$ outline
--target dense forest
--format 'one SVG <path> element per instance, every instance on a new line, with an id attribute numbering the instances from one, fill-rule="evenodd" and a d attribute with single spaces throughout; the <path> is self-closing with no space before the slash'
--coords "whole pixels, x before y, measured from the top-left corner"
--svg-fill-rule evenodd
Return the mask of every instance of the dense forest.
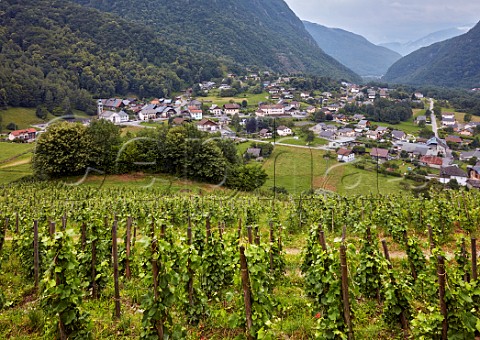
<path id="1" fill-rule="evenodd" d="M 465 34 L 454 38 L 425 47 L 412 53 L 396 62 L 388 71 L 383 79 L 388 82 L 421 85 L 434 85 L 438 86 L 472 88 L 479 86 L 480 72 L 480 60 L 478 56 L 480 52 L 480 46 L 478 42 L 480 39 L 480 24 L 478 24 Z"/>
<path id="2" fill-rule="evenodd" d="M 102 1 L 90 0 L 73 0 L 77 3 L 94 7 L 128 19 L 143 23 L 151 27 L 174 43 L 188 48 L 194 51 L 199 51 L 227 58 L 248 67 L 264 68 L 281 73 L 308 73 L 332 77 L 336 79 L 345 79 L 359 82 L 360 78 L 356 74 L 322 51 L 305 29 L 303 24 L 283 0 L 199 0 L 195 1 L 183 0 L 172 1 L 168 0 L 138 1 L 130 0 Z"/>
<path id="3" fill-rule="evenodd" d="M 62 0 L 49 1 L 45 0 L 6 0 L 0 2 L 0 106 L 16 106 L 33 107 L 44 103 L 50 112 L 66 112 L 73 107 L 93 114 L 95 108 L 91 97 L 105 97 L 134 93 L 139 96 L 162 96 L 181 89 L 187 84 L 221 76 L 225 69 L 225 65 L 212 57 L 199 53 L 192 54 L 161 39 L 157 34 L 143 26 Z"/>

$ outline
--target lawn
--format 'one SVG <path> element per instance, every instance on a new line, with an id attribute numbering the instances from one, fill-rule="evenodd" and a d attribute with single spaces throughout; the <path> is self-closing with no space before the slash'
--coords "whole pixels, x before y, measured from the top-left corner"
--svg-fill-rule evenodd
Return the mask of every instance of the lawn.
<path id="1" fill-rule="evenodd" d="M 341 194 L 350 195 L 377 193 L 385 194 L 390 193 L 397 193 L 403 190 L 399 183 L 403 180 L 396 177 L 378 174 L 378 190 L 377 187 L 377 176 L 376 172 L 359 169 L 355 168 L 354 165 L 346 163 L 340 163 L 335 159 L 326 160 L 323 156 L 325 155 L 326 151 L 312 149 L 312 159 L 309 149 L 297 148 L 285 146 L 276 146 L 274 152 L 270 158 L 265 161 L 263 167 L 268 175 L 267 181 L 263 187 L 267 189 L 274 187 L 274 164 L 276 156 L 276 187 L 283 187 L 291 194 L 299 194 L 310 189 L 312 181 L 311 160 L 313 161 L 313 185 L 314 189 L 324 189 L 337 192 Z"/>
<path id="2" fill-rule="evenodd" d="M 263 102 L 268 101 L 269 93 L 264 92 L 260 94 L 243 93 L 235 97 L 222 97 L 215 95 L 204 97 L 199 97 L 196 99 L 203 102 L 207 105 L 215 104 L 221 106 L 230 102 L 231 101 L 241 104 L 243 100 L 247 100 L 248 106 L 253 107 L 257 107 L 259 102 Z"/>
<path id="3" fill-rule="evenodd" d="M 15 123 L 18 127 L 18 129 L 24 129 L 30 127 L 31 125 L 44 123 L 58 117 L 56 117 L 50 114 L 48 115 L 46 120 L 42 120 L 35 115 L 35 108 L 27 108 L 18 107 L 14 108 L 9 108 L 6 110 L 0 111 L 3 120 L 2 122 L 3 132 L 6 132 L 6 126 L 10 123 Z M 92 118 L 81 111 L 75 110 L 73 112 L 76 118 Z"/>
<path id="4" fill-rule="evenodd" d="M 32 171 L 31 166 L 29 159 L 18 162 L 21 164 L 16 164 L 17 162 L 13 163 L 12 161 L 11 165 L 0 165 L 0 185 L 8 184 L 12 182 L 20 179 L 26 176 L 32 175 Z"/>
<path id="5" fill-rule="evenodd" d="M 15 158 L 25 153 L 32 152 L 35 146 L 34 144 L 21 143 L 18 143 L 0 142 L 0 164 L 7 161 L 8 160 Z"/>

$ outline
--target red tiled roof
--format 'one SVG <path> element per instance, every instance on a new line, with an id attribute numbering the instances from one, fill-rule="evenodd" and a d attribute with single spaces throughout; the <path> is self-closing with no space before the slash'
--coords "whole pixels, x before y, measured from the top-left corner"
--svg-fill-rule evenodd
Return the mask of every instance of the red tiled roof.
<path id="1" fill-rule="evenodd" d="M 442 165 L 443 163 L 443 162 L 442 158 L 434 156 L 424 156 L 420 158 L 420 162 L 421 162 L 432 165 Z"/>
<path id="2" fill-rule="evenodd" d="M 25 134 L 36 133 L 36 129 L 32 128 L 27 129 L 17 130 L 11 132 L 12 135 L 16 137 L 17 136 Z"/>
<path id="3" fill-rule="evenodd" d="M 370 153 L 371 156 L 376 157 L 383 158 L 387 158 L 388 156 L 388 150 L 386 149 L 376 148 L 372 148 L 371 152 Z"/>

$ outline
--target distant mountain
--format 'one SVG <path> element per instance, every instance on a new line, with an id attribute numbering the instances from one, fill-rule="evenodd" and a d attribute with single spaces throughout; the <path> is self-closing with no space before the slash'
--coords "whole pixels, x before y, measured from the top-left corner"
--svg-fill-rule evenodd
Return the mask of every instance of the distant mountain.
<path id="1" fill-rule="evenodd" d="M 337 28 L 330 28 L 317 24 L 306 21 L 303 22 L 307 30 L 312 36 L 318 44 L 322 50 L 348 67 L 361 76 L 381 76 L 385 74 L 389 67 L 401 57 L 401 55 L 392 51 L 387 48 L 375 45 L 363 37 L 359 35 Z"/>
<path id="2" fill-rule="evenodd" d="M 470 27 L 455 28 L 451 28 L 438 31 L 430 34 L 417 40 L 404 43 L 395 42 L 389 43 L 383 43 L 379 45 L 390 49 L 399 53 L 403 56 L 407 55 L 423 47 L 429 46 L 437 42 L 443 41 L 463 34 L 467 32 L 473 25 L 468 26 Z"/>
<path id="3" fill-rule="evenodd" d="M 422 48 L 404 57 L 395 63 L 388 71 L 383 80 L 388 82 L 421 85 L 432 85 L 452 87 L 480 87 L 480 22 L 468 32 L 457 37 Z"/>
<path id="4" fill-rule="evenodd" d="M 219 56 L 248 67 L 260 68 L 287 73 L 307 73 L 328 76 L 338 79 L 344 79 L 359 81 L 359 76 L 322 51 L 308 33 L 300 20 L 283 0 L 152 0 L 148 1 L 138 0 L 113 0 L 109 1 L 87 0 L 73 0 L 79 4 L 96 8 L 151 27 L 168 41 L 192 51 L 209 53 L 214 56 Z"/>

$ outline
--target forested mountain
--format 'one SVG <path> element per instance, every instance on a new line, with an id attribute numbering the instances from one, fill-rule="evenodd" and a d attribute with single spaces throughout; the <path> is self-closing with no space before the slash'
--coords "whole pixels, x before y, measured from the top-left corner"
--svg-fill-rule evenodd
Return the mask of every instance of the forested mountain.
<path id="1" fill-rule="evenodd" d="M 312 36 L 318 44 L 322 50 L 351 69 L 358 74 L 362 76 L 380 76 L 385 74 L 389 67 L 401 57 L 401 55 L 384 47 L 375 45 L 362 36 L 340 29 L 327 27 L 314 23 L 303 21 L 307 30 Z"/>
<path id="2" fill-rule="evenodd" d="M 110 1 L 90 0 L 73 0 L 77 3 L 97 8 L 134 21 L 140 22 L 153 28 L 171 42 L 188 48 L 194 51 L 210 53 L 217 56 L 223 56 L 245 66 L 264 68 L 286 73 L 307 73 L 359 81 L 358 76 L 322 51 L 305 29 L 302 23 L 283 0 L 152 0 L 148 1 L 134 0 L 114 0 Z"/>
<path id="3" fill-rule="evenodd" d="M 467 28 L 450 28 L 434 32 L 414 41 L 410 41 L 406 43 L 402 43 L 396 42 L 378 44 L 389 49 L 397 52 L 403 56 L 407 55 L 414 51 L 427 46 L 464 34 L 470 29 Z M 473 25 L 468 26 L 472 27 Z"/>
<path id="4" fill-rule="evenodd" d="M 396 62 L 388 71 L 383 80 L 390 82 L 418 85 L 434 85 L 452 87 L 480 87 L 480 24 L 478 24 L 465 34 L 421 49 L 412 53 Z"/>
<path id="5" fill-rule="evenodd" d="M 117 94 L 133 93 L 140 96 L 161 96 L 173 90 L 179 90 L 186 84 L 221 76 L 225 68 L 219 61 L 205 54 L 197 53 L 193 55 L 169 42 L 159 39 L 158 34 L 140 25 L 131 23 L 117 17 L 62 0 L 1 0 L 0 5 L 0 107 L 5 105 L 33 107 L 44 103 L 50 112 L 61 114 L 75 108 L 91 112 L 95 109 L 92 96 L 108 97 Z"/>

